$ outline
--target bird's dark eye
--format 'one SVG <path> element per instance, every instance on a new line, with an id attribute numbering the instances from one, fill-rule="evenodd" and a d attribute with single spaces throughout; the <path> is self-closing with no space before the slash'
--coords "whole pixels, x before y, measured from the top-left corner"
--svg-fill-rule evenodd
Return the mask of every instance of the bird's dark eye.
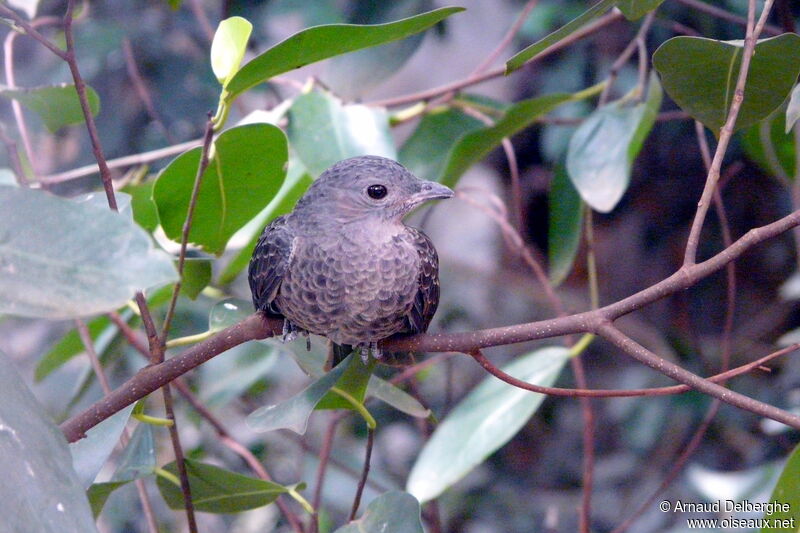
<path id="1" fill-rule="evenodd" d="M 384 198 L 387 194 L 387 188 L 383 185 L 378 184 L 375 184 L 368 186 L 367 191 L 368 196 L 373 199 L 378 200 Z"/>

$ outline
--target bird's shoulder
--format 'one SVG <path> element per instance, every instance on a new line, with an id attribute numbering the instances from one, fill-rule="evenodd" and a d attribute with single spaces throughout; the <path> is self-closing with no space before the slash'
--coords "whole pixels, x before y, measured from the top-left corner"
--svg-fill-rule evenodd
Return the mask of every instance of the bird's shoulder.
<path id="1" fill-rule="evenodd" d="M 281 216 L 276 218 L 265 227 L 257 243 L 250 262 L 248 274 L 255 307 L 261 310 L 275 313 L 279 312 L 274 307 L 273 302 L 286 272 L 292 252 L 295 235 L 288 216 Z"/>
<path id="2" fill-rule="evenodd" d="M 420 230 L 408 226 L 408 234 L 418 255 L 419 260 L 417 292 L 412 305 L 407 315 L 408 330 L 412 333 L 421 333 L 427 330 L 438 306 L 440 291 L 439 277 L 438 273 L 439 267 L 438 254 L 430 238 Z"/>

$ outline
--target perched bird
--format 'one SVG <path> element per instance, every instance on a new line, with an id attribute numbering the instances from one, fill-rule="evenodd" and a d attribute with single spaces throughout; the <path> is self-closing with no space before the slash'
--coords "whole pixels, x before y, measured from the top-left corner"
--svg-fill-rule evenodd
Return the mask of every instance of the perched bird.
<path id="1" fill-rule="evenodd" d="M 402 220 L 412 209 L 425 201 L 453 197 L 453 191 L 440 184 L 419 179 L 397 162 L 377 156 L 361 156 L 340 161 L 321 174 L 298 202 L 291 213 L 277 218 L 264 229 L 249 265 L 249 281 L 255 308 L 269 317 L 284 319 L 284 340 L 293 338 L 299 333 L 312 333 L 326 337 L 334 343 L 334 361 L 358 346 L 365 361 L 370 354 L 380 358 L 377 342 L 396 334 L 425 332 L 436 310 L 439 299 L 438 256 L 430 239 L 422 231 L 405 225 Z"/>

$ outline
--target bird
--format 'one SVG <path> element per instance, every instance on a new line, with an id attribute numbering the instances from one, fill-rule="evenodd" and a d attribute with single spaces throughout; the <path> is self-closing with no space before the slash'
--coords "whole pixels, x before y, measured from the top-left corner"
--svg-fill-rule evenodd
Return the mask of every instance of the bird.
<path id="1" fill-rule="evenodd" d="M 254 308 L 267 317 L 283 319 L 283 342 L 309 333 L 326 337 L 332 344 L 333 367 L 357 347 L 365 363 L 372 356 L 379 360 L 383 355 L 377 343 L 392 336 L 426 332 L 439 303 L 440 292 L 438 255 L 432 241 L 420 230 L 406 225 L 402 219 L 414 208 L 427 201 L 453 197 L 453 191 L 444 185 L 418 178 L 395 160 L 368 154 L 343 160 L 329 167 L 314 181 L 289 214 L 277 217 L 265 227 L 256 245 L 249 265 L 248 276 Z"/>

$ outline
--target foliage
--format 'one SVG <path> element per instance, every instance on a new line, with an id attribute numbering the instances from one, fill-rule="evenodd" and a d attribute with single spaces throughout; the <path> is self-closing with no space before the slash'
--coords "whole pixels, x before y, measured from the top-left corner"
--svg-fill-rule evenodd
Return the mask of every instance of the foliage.
<path id="1" fill-rule="evenodd" d="M 456 37 L 475 6 L 435 8 L 427 1 L 226 3 L 227 17 L 204 42 L 196 29 L 204 25 L 182 2 L 94 5 L 51 32 L 53 20 L 62 20 L 64 5 L 39 14 L 38 2 L 0 4 L 0 15 L 38 51 L 2 88 L 0 136 L 8 156 L 0 169 L 0 312 L 11 330 L 68 318 L 50 348 L 36 347 L 36 393 L 47 390 L 48 409 L 70 420 L 92 400 L 92 426 L 70 446 L 0 352 L 0 383 L 9 400 L 0 404 L 0 507 L 12 530 L 93 531 L 98 516 L 120 530 L 138 517 L 129 504 L 131 481 L 156 486 L 167 507 L 183 512 L 188 491 L 207 528 L 243 527 L 239 513 L 281 505 L 276 531 L 432 531 L 490 522 L 500 532 L 544 524 L 542 503 L 520 519 L 517 496 L 552 483 L 572 502 L 582 489 L 584 529 L 611 530 L 644 499 L 639 480 L 670 477 L 650 454 L 665 457 L 661 428 L 681 431 L 705 413 L 721 435 L 755 427 L 744 408 L 715 417 L 698 392 L 662 404 L 654 399 L 574 402 L 544 395 L 583 396 L 586 388 L 622 388 L 607 395 L 660 395 L 633 390 L 658 385 L 639 365 L 605 369 L 613 350 L 592 342 L 620 316 L 671 295 L 685 307 L 643 311 L 637 334 L 650 336 L 646 347 L 663 354 L 644 361 L 679 381 L 671 367 L 706 375 L 709 368 L 727 368 L 732 355 L 754 359 L 744 342 L 732 347 L 737 316 L 761 311 L 745 297 L 739 312 L 704 284 L 715 284 L 707 257 L 727 259 L 762 241 L 729 243 L 757 225 L 738 197 L 729 199 L 735 214 L 718 211 L 721 237 L 708 221 L 695 235 L 699 251 L 682 256 L 693 218 L 703 216 L 702 183 L 722 187 L 739 164 L 773 177 L 780 203 L 797 210 L 800 35 L 769 26 L 756 45 L 744 87 L 736 85 L 747 47 L 733 11 L 718 20 L 714 11 L 671 0 L 601 0 L 587 6 L 582 2 L 543 2 L 508 35 L 517 52 L 464 47 L 469 72 L 458 77 L 433 51 Z M 433 357 L 375 361 L 353 354 L 332 370 L 319 341 L 249 338 L 222 356 L 210 348 L 233 337 L 252 312 L 244 272 L 263 226 L 288 211 L 327 166 L 362 153 L 397 159 L 418 176 L 454 187 L 464 205 L 481 211 L 439 217 L 444 299 L 434 327 L 446 332 L 440 346 L 468 351 L 493 377 Z M 180 355 L 208 349 L 205 363 L 170 387 L 189 401 L 177 403 L 178 420 L 161 418 L 161 396 L 143 396 L 127 380 L 182 365 Z M 649 477 L 628 467 L 603 495 L 620 496 L 615 514 L 589 505 L 594 461 L 608 447 L 640 460 Z M 758 400 L 752 412 L 790 420 L 787 398 L 754 378 L 730 386 Z M 798 521 L 797 451 L 791 453 L 770 499 L 790 503 L 791 510 L 768 512 L 764 517 Z M 719 162 L 706 175 L 687 116 L 713 132 Z M 433 80 L 440 69 L 451 77 L 437 90 L 415 93 L 403 88 L 418 60 Z M 522 267 L 499 257 L 475 229 L 486 214 Z M 102 181 L 76 179 L 85 171 L 46 175 L 58 161 L 75 168 L 92 154 L 102 170 Z M 158 451 L 170 438 L 190 443 L 183 471 Z M 624 310 L 592 323 L 587 313 L 582 322 L 567 314 L 614 301 Z M 715 475 L 697 466 L 680 482 L 682 499 Z M 680 258 L 634 254 L 669 233 L 668 249 L 682 248 Z M 488 181 L 461 183 L 468 171 L 487 174 L 488 165 L 503 166 L 497 195 Z M 412 71 L 396 86 L 409 93 L 379 101 L 374 96 L 384 79 Z M 796 256 L 771 251 L 772 279 L 796 270 Z M 506 74 L 517 92 L 483 94 L 477 83 Z M 548 153 L 562 155 L 542 162 L 539 138 L 555 131 L 568 140 Z M 502 351 L 500 345 L 562 334 L 564 342 Z M 111 166 L 130 171 L 113 177 L 103 169 L 109 156 L 133 151 L 144 153 Z M 513 2 L 492 1 L 508 27 L 522 8 Z M 289 36 L 269 23 L 282 15 L 303 23 Z M 674 36 L 673 19 L 702 29 L 703 36 Z M 163 26 L 109 23 L 119 11 Z M 738 94 L 744 97 L 733 131 L 723 129 Z M 660 514 L 657 528 L 683 527 L 683 517 Z M 714 454 L 714 432 L 701 425 L 697 438 Z M 114 414 L 102 412 L 102 402 L 123 398 L 126 406 Z M 620 42 L 603 47 L 588 37 L 606 31 Z M 679 160 L 653 168 L 660 152 L 680 152 Z M 525 338 L 545 311 L 559 317 Z M 108 65 L 124 56 L 130 81 Z M 116 390 L 106 397 L 99 387 L 102 370 Z M 650 233 L 630 222 L 632 202 Z M 786 215 L 771 206 L 759 226 Z M 770 442 L 767 430 L 736 442 Z M 557 69 L 582 69 L 566 83 Z M 686 194 L 681 214 L 668 197 Z M 779 452 L 751 452 L 763 463 Z M 480 329 L 526 321 L 498 332 Z M 631 341 L 615 346 L 636 357 Z M 685 301 L 675 286 L 694 287 Z M 616 233 L 633 232 L 640 241 L 626 241 Z M 625 501 L 616 484 L 634 488 Z M 160 512 L 159 523 L 182 520 Z M 187 431 L 184 423 L 217 432 Z M 572 509 L 565 523 L 581 521 Z"/>

